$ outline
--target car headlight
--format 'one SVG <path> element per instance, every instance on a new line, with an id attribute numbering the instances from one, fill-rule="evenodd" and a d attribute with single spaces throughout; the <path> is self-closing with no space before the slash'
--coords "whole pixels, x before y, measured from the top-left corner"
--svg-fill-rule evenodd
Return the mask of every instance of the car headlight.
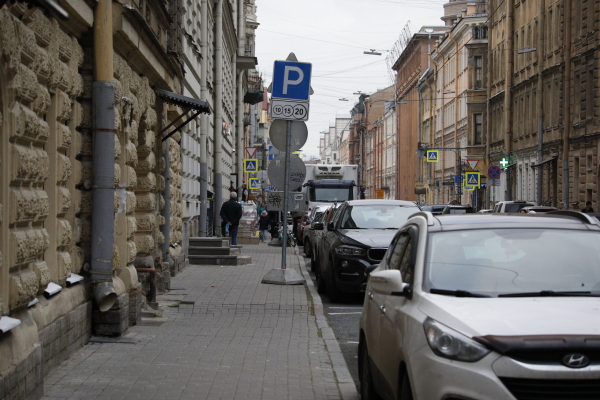
<path id="1" fill-rule="evenodd" d="M 344 245 L 342 246 L 338 246 L 335 250 L 337 255 L 346 255 L 365 256 L 366 254 L 366 250 L 362 248 L 356 247 L 354 246 Z"/>
<path id="2" fill-rule="evenodd" d="M 490 350 L 469 338 L 443 325 L 428 317 L 424 322 L 424 330 L 429 345 L 435 354 L 442 357 L 455 360 L 467 362 L 474 362 L 478 361 L 491 352 Z"/>

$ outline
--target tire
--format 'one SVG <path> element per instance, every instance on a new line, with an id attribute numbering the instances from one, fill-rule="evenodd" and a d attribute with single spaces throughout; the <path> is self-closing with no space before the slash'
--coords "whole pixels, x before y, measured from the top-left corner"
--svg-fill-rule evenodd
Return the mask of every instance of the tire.
<path id="1" fill-rule="evenodd" d="M 304 245 L 304 252 L 306 256 L 312 258 L 311 255 L 311 247 L 310 240 L 304 240 L 303 247 Z"/>
<path id="2" fill-rule="evenodd" d="M 331 302 L 338 303 L 343 301 L 345 296 L 337 287 L 335 282 L 335 278 L 333 268 L 333 260 L 330 259 L 329 262 L 326 273 L 325 281 L 327 294 Z"/>
<path id="3" fill-rule="evenodd" d="M 405 370 L 399 380 L 401 384 L 400 388 L 399 389 L 399 400 L 413 400 L 413 398 L 409 379 L 408 374 Z"/>
<path id="4" fill-rule="evenodd" d="M 359 378 L 360 382 L 360 390 L 361 400 L 378 400 L 382 398 L 377 394 L 374 386 L 371 372 L 371 368 L 369 363 L 368 350 L 366 345 L 363 341 L 361 348 L 362 350 L 359 356 L 360 366 L 360 374 Z"/>

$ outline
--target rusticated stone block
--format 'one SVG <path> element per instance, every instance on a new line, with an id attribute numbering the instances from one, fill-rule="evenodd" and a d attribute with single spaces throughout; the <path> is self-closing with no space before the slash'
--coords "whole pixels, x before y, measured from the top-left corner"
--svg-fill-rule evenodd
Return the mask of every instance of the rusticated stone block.
<path id="1" fill-rule="evenodd" d="M 141 317 L 142 313 L 141 311 L 142 297 L 141 290 L 139 286 L 135 286 L 130 289 L 129 294 L 129 326 L 133 326 L 141 323 Z"/>
<path id="2" fill-rule="evenodd" d="M 66 93 L 61 90 L 57 90 L 55 99 L 57 103 L 57 121 L 62 122 L 70 120 L 71 116 L 72 108 L 72 102 L 70 98 Z"/>
<path id="3" fill-rule="evenodd" d="M 120 178 L 121 170 L 119 164 L 114 163 L 114 182 L 115 186 L 118 186 L 120 182 Z"/>
<path id="4" fill-rule="evenodd" d="M 34 298 L 38 291 L 39 283 L 36 273 L 27 268 L 14 273 L 11 273 L 9 283 L 9 288 L 10 292 L 9 299 L 9 306 L 11 310 L 25 306 Z"/>
<path id="5" fill-rule="evenodd" d="M 136 171 L 141 174 L 150 173 L 153 171 L 156 166 L 156 158 L 154 154 L 155 153 L 150 153 L 148 156 L 142 159 L 137 160 L 135 167 Z"/>
<path id="6" fill-rule="evenodd" d="M 58 61 L 55 65 L 57 66 L 56 71 L 53 75 L 51 82 L 51 86 L 55 86 L 61 90 L 66 92 L 70 91 L 71 73 L 69 66 L 62 61 Z"/>
<path id="7" fill-rule="evenodd" d="M 73 251 L 72 254 L 72 272 L 78 274 L 80 273 L 83 267 L 83 264 L 85 260 L 84 257 L 83 249 L 79 246 L 75 246 Z"/>
<path id="8" fill-rule="evenodd" d="M 146 108 L 146 109 L 142 118 L 140 122 L 140 125 L 141 129 L 147 130 L 151 130 L 156 126 L 157 120 L 157 116 L 156 111 L 152 108 Z"/>
<path id="9" fill-rule="evenodd" d="M 38 8 L 33 13 L 29 14 L 26 20 L 24 21 L 28 27 L 34 31 L 37 41 L 37 42 L 41 47 L 45 47 L 49 45 L 52 38 L 53 31 L 52 24 L 49 18 L 46 17 L 42 9 Z"/>
<path id="10" fill-rule="evenodd" d="M 11 114 L 14 116 L 16 122 L 15 125 L 15 129 L 12 133 L 12 137 L 16 137 L 20 136 L 32 140 L 46 142 L 49 136 L 49 128 L 48 124 L 36 115 L 34 111 L 21 104 L 15 103 L 10 109 Z"/>
<path id="11" fill-rule="evenodd" d="M 156 204 L 156 195 L 153 193 L 145 193 L 141 194 L 136 194 L 136 210 L 141 211 L 154 211 Z"/>
<path id="12" fill-rule="evenodd" d="M 57 237 L 56 235 L 57 242 L 57 246 L 62 247 L 67 246 L 71 243 L 73 234 L 72 233 L 71 225 L 67 220 L 63 219 L 57 219 Z"/>
<path id="13" fill-rule="evenodd" d="M 127 246 L 128 254 L 127 263 L 131 263 L 134 261 L 137 254 L 137 247 L 132 237 L 132 240 L 128 240 L 127 242 Z"/>
<path id="14" fill-rule="evenodd" d="M 65 32 L 59 29 L 57 32 L 57 37 L 59 54 L 62 60 L 66 62 L 70 60 L 73 53 L 73 45 L 72 38 Z"/>
<path id="15" fill-rule="evenodd" d="M 157 178 L 155 174 L 151 173 L 147 173 L 149 174 L 142 175 L 137 177 L 137 181 L 136 190 L 143 190 L 150 191 L 154 190 L 157 186 L 156 187 L 156 182 Z"/>
<path id="16" fill-rule="evenodd" d="M 38 281 L 39 289 L 38 294 L 42 292 L 47 286 L 51 281 L 50 272 L 47 265 L 44 261 L 37 261 L 39 262 L 30 263 L 29 268 L 36 274 Z"/>
<path id="17" fill-rule="evenodd" d="M 157 218 L 155 214 L 151 213 L 136 213 L 136 220 L 137 218 L 136 227 L 136 231 L 150 232 L 157 228 Z"/>
<path id="18" fill-rule="evenodd" d="M 44 85 L 38 84 L 38 96 L 34 102 L 32 106 L 33 111 L 37 114 L 40 115 L 47 113 L 49 109 L 51 102 L 51 98 L 50 94 L 48 90 Z"/>
<path id="19" fill-rule="evenodd" d="M 41 219 L 45 219 L 48 215 L 49 209 L 49 201 L 47 193 L 41 190 L 32 190 L 17 188 L 10 188 L 11 213 L 10 218 L 11 223 L 30 221 Z"/>
<path id="20" fill-rule="evenodd" d="M 136 218 L 132 216 L 128 216 L 127 219 L 127 230 L 126 237 L 129 238 L 133 236 L 137 230 L 137 220 Z"/>
<path id="21" fill-rule="evenodd" d="M 57 165 L 57 174 L 56 178 L 58 183 L 63 183 L 67 181 L 71 175 L 72 168 L 71 167 L 71 162 L 69 158 L 62 154 L 58 154 L 56 159 Z"/>
<path id="22" fill-rule="evenodd" d="M 46 152 L 42 150 L 32 149 L 19 145 L 12 145 L 11 148 L 12 158 L 14 163 L 11 172 L 11 179 L 14 181 L 44 181 L 47 179 L 48 173 L 49 160 Z"/>
<path id="23" fill-rule="evenodd" d="M 71 146 L 72 138 L 72 134 L 71 130 L 67 126 L 57 123 L 56 126 L 57 142 L 57 146 L 59 149 L 66 150 Z"/>
<path id="24" fill-rule="evenodd" d="M 37 76 L 35 72 L 23 64 L 20 64 L 17 70 L 17 74 L 15 76 L 8 84 L 9 91 L 13 91 L 15 97 L 26 103 L 31 103 L 37 98 L 38 86 Z"/>
<path id="25" fill-rule="evenodd" d="M 72 271 L 72 261 L 69 253 L 65 252 L 58 252 L 57 255 L 57 261 L 58 269 L 62 272 L 62 276 L 66 277 L 70 276 L 70 275 Z"/>
<path id="26" fill-rule="evenodd" d="M 135 234 L 134 241 L 138 252 L 143 253 L 149 253 L 155 249 L 155 243 L 153 237 L 149 234 Z"/>
<path id="27" fill-rule="evenodd" d="M 138 162 L 138 158 L 137 149 L 134 143 L 130 142 L 128 142 L 126 146 L 126 164 L 135 168 Z"/>
<path id="28" fill-rule="evenodd" d="M 83 191 L 85 192 L 81 192 L 80 208 L 80 212 L 87 214 L 91 214 L 92 210 L 92 195 L 91 191 Z"/>
<path id="29" fill-rule="evenodd" d="M 30 259 L 40 257 L 49 245 L 49 237 L 45 229 L 27 229 L 29 230 L 12 231 L 12 246 L 16 251 L 16 255 L 15 264 L 21 264 Z"/>
<path id="30" fill-rule="evenodd" d="M 118 269 L 121 264 L 120 259 L 120 254 L 118 246 L 115 244 L 113 247 L 113 260 L 112 267 L 113 271 Z"/>
<path id="31" fill-rule="evenodd" d="M 135 211 L 136 207 L 137 200 L 136 195 L 134 192 L 128 191 L 126 193 L 126 207 L 125 212 L 129 214 L 130 213 Z"/>
<path id="32" fill-rule="evenodd" d="M 57 215 L 63 215 L 68 212 L 71 206 L 71 195 L 68 189 L 63 187 L 59 187 L 57 191 Z"/>

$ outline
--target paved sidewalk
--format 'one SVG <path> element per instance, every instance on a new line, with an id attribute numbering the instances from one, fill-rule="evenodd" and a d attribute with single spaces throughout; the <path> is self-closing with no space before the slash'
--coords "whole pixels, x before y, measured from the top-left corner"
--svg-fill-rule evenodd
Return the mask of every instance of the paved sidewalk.
<path id="1" fill-rule="evenodd" d="M 252 256 L 252 264 L 240 266 L 190 266 L 171 281 L 171 291 L 158 299 L 163 309 L 165 322 L 160 325 L 143 324 L 132 327 L 124 337 L 135 343 L 88 343 L 46 377 L 44 387 L 45 399 L 331 399 L 357 400 L 358 395 L 337 342 L 323 314 L 322 304 L 300 256 L 295 249 L 288 249 L 287 268 L 294 268 L 306 277 L 307 285 L 286 286 L 260 284 L 262 277 L 270 270 L 281 266 L 281 248 L 261 245 L 244 245 L 242 253 Z"/>

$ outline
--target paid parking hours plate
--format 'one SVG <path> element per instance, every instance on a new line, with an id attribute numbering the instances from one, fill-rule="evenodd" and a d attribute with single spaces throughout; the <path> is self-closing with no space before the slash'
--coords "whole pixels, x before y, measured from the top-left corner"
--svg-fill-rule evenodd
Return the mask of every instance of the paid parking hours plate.
<path id="1" fill-rule="evenodd" d="M 307 121 L 309 112 L 309 102 L 300 100 L 291 100 L 272 98 L 271 107 L 271 117 L 274 119 L 282 119 L 302 121 Z"/>

